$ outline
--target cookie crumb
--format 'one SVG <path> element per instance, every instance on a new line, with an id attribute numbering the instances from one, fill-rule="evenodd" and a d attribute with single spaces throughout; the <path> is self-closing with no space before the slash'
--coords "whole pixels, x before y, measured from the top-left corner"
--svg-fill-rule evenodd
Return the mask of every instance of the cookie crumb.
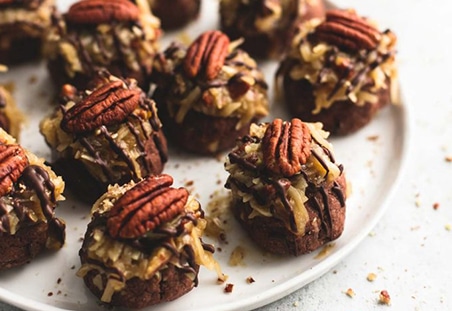
<path id="1" fill-rule="evenodd" d="M 374 273 L 369 273 L 367 276 L 367 281 L 372 282 L 376 279 L 377 275 Z"/>
<path id="2" fill-rule="evenodd" d="M 367 140 L 371 141 L 375 141 L 378 140 L 379 136 L 380 135 L 370 135 L 372 136 L 368 136 L 367 139 Z"/>
<path id="3" fill-rule="evenodd" d="M 251 277 L 247 277 L 246 282 L 249 284 L 251 284 L 255 282 L 254 278 L 250 276 Z"/>
<path id="4" fill-rule="evenodd" d="M 226 285 L 224 289 L 224 292 L 227 293 L 231 293 L 233 290 L 234 285 L 230 283 L 226 284 Z"/>
<path id="5" fill-rule="evenodd" d="M 445 159 L 446 162 L 452 162 L 452 155 L 448 155 L 450 156 L 446 156 Z"/>
<path id="6" fill-rule="evenodd" d="M 436 201 L 433 205 L 433 209 L 436 210 L 438 210 L 440 206 L 441 205 L 437 202 Z"/>
<path id="7" fill-rule="evenodd" d="M 352 288 L 348 288 L 345 293 L 346 295 L 352 298 L 356 295 L 356 294 Z"/>
<path id="8" fill-rule="evenodd" d="M 420 207 L 421 206 L 420 195 L 418 192 L 415 196 L 415 205 L 416 207 Z"/>
<path id="9" fill-rule="evenodd" d="M 445 228 L 447 231 L 451 231 L 452 229 L 452 225 L 451 224 L 447 224 L 446 223 Z"/>
<path id="10" fill-rule="evenodd" d="M 390 305 L 391 301 L 391 299 L 389 293 L 388 294 L 387 290 L 382 290 L 379 295 L 379 303 L 381 304 Z"/>

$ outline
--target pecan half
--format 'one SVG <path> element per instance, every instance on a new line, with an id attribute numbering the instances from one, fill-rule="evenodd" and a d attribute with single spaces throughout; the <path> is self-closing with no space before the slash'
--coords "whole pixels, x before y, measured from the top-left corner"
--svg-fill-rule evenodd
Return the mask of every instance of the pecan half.
<path id="1" fill-rule="evenodd" d="M 207 31 L 198 37 L 189 47 L 186 54 L 183 65 L 184 70 L 187 75 L 192 78 L 195 77 L 202 73 L 207 80 L 212 80 L 217 76 L 221 69 L 229 52 L 229 46 L 230 40 L 226 35 L 219 31 Z"/>
<path id="2" fill-rule="evenodd" d="M 132 1 L 124 0 L 84 0 L 77 2 L 70 7 L 66 15 L 66 21 L 78 24 L 98 24 L 116 21 L 121 22 L 134 21 L 138 20 L 140 13 L 138 8 Z"/>
<path id="3" fill-rule="evenodd" d="M 326 14 L 326 20 L 316 28 L 314 36 L 320 40 L 339 47 L 347 51 L 356 52 L 362 49 L 369 50 L 374 49 L 377 47 L 381 37 L 381 33 L 365 19 L 357 15 L 354 11 L 336 10 L 329 10 Z"/>
<path id="4" fill-rule="evenodd" d="M 24 150 L 18 145 L 8 145 L 0 144 L 0 197 L 10 192 L 14 183 L 18 180 L 24 170 L 29 164 L 28 158 L 27 158 Z"/>
<path id="5" fill-rule="evenodd" d="M 276 174 L 280 174 L 285 177 L 289 177 L 299 173 L 303 164 L 305 164 L 311 153 L 310 145 L 311 141 L 311 135 L 308 126 L 298 119 L 292 119 L 291 122 L 284 122 L 280 119 L 276 119 L 269 124 L 264 135 L 262 142 L 263 159 L 267 169 Z"/>
<path id="6" fill-rule="evenodd" d="M 121 122 L 126 119 L 129 114 L 137 107 L 142 97 L 142 92 L 139 88 L 134 89 L 124 88 L 124 82 L 117 80 L 101 86 L 77 104 L 67 111 L 64 115 L 61 123 L 61 127 L 64 131 L 77 134 L 90 131 L 103 125 L 108 126 Z"/>
<path id="7" fill-rule="evenodd" d="M 188 198 L 188 193 L 186 189 L 182 188 L 176 189 L 170 187 L 174 181 L 171 176 L 163 174 L 158 176 L 150 176 L 137 184 L 116 201 L 110 212 L 107 222 L 107 227 L 110 235 L 114 238 L 120 238 L 131 239 L 138 238 L 162 224 L 173 219 L 183 211 Z"/>

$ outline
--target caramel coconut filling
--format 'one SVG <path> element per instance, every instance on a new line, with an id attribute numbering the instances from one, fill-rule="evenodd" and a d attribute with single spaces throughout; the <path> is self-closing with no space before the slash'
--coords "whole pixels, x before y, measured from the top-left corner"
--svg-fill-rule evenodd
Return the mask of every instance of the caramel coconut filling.
<path id="1" fill-rule="evenodd" d="M 280 218 L 288 229 L 301 235 L 305 233 L 305 227 L 309 219 L 308 213 L 304 204 L 307 202 L 306 188 L 311 187 L 321 188 L 323 184 L 334 184 L 336 180 L 342 173 L 342 166 L 335 163 L 332 145 L 326 140 L 328 133 L 323 131 L 321 123 L 305 123 L 308 127 L 311 134 L 310 155 L 302 166 L 300 171 L 291 177 L 277 176 L 266 172 L 263 159 L 262 140 L 268 125 L 264 123 L 251 125 L 249 135 L 242 138 L 237 147 L 228 156 L 224 167 L 230 174 L 226 186 L 231 189 L 233 198 L 247 204 L 252 208 L 252 212 L 247 217 L 251 219 L 257 216 Z M 269 187 L 275 189 L 275 194 L 271 194 L 267 191 Z M 344 194 L 338 193 L 342 201 L 344 201 Z M 338 191 L 341 192 L 340 188 L 337 186 Z"/>
<path id="2" fill-rule="evenodd" d="M 92 131 L 82 134 L 69 133 L 60 128 L 65 113 L 82 99 L 77 97 L 76 101 L 70 100 L 62 103 L 62 108 L 43 120 L 40 125 L 40 130 L 49 145 L 63 158 L 70 158 L 81 161 L 90 173 L 102 182 L 118 181 L 128 172 L 132 172 L 132 178 L 137 181 L 155 170 L 146 160 L 146 142 L 151 138 L 155 143 L 163 163 L 167 160 L 166 146 L 161 137 L 157 135 L 162 125 L 158 118 L 155 103 L 147 99 L 143 99 L 135 110 L 121 123 L 109 126 L 102 125 Z M 108 81 L 116 81 L 116 77 L 110 76 Z M 124 88 L 137 88 L 133 85 L 128 86 L 124 85 Z M 87 91 L 86 95 L 92 93 Z"/>
<path id="3" fill-rule="evenodd" d="M 1 28 L 14 25 L 14 27 L 19 26 L 24 35 L 39 37 L 43 35 L 43 31 L 51 25 L 51 18 L 54 7 L 54 0 L 45 0 L 40 3 L 36 9 L 20 6 L 10 6 L 0 10 L 0 34 L 2 34 Z M 5 43 L 1 39 L 3 35 L 0 38 L 0 44 Z M 9 32 L 8 35 L 12 35 Z"/>
<path id="4" fill-rule="evenodd" d="M 54 59 L 60 56 L 65 60 L 65 69 L 68 76 L 73 77 L 78 73 L 91 73 L 98 66 L 107 66 L 116 62 L 123 62 L 130 70 L 139 71 L 143 68 L 150 71 L 154 56 L 159 47 L 157 41 L 160 36 L 160 21 L 150 13 L 149 6 L 142 0 L 136 3 L 141 12 L 138 20 L 131 22 L 119 22 L 115 21 L 93 25 L 72 25 L 63 20 L 59 20 L 47 37 L 47 42 L 44 49 L 49 59 Z"/>
<path id="5" fill-rule="evenodd" d="M 378 103 L 377 90 L 389 88 L 392 103 L 398 103 L 397 73 L 395 55 L 396 36 L 389 30 L 380 33 L 377 47 L 369 50 L 363 49 L 355 53 L 341 51 L 335 46 L 323 41 L 317 42 L 311 39 L 318 26 L 322 23 L 322 19 L 313 19 L 302 24 L 299 28 L 299 33 L 294 37 L 290 51 L 278 70 L 277 77 L 284 75 L 284 79 L 300 80 L 305 79 L 312 85 L 315 98 L 315 109 L 311 112 L 316 115 L 323 109 L 329 108 L 335 101 L 349 100 L 360 107 L 367 102 L 372 103 Z"/>
<path id="6" fill-rule="evenodd" d="M 54 210 L 57 202 L 64 200 L 63 193 L 65 185 L 61 177 L 57 176 L 51 169 L 44 164 L 44 159 L 38 157 L 25 149 L 24 150 L 29 164 L 24 170 L 20 178 L 13 186 L 11 191 L 0 198 L 0 236 L 3 234 L 13 235 L 24 226 L 31 226 L 39 222 L 45 222 L 49 224 L 49 235 L 45 246 L 50 249 L 60 249 L 64 243 L 65 237 L 64 230 L 65 226 L 64 222 L 55 217 Z M 16 144 L 16 140 L 1 129 L 0 130 L 0 144 L 12 145 Z"/>
<path id="7" fill-rule="evenodd" d="M 113 295 L 125 287 L 127 281 L 135 277 L 144 280 L 154 278 L 161 279 L 161 273 L 170 263 L 181 270 L 197 285 L 197 274 L 195 265 L 202 265 L 210 269 L 216 269 L 219 278 L 222 274 L 219 265 L 212 256 L 212 251 L 200 239 L 206 227 L 207 220 L 201 218 L 203 213 L 197 200 L 190 196 L 185 206 L 183 213 L 172 220 L 147 233 L 139 239 L 129 240 L 120 240 L 114 239 L 108 234 L 106 220 L 109 212 L 117 199 L 136 184 L 132 182 L 123 186 L 114 185 L 109 187 L 108 192 L 101 197 L 94 205 L 92 210 L 93 220 L 91 224 L 94 229 L 87 239 L 85 248 L 87 261 L 82 265 L 77 274 L 80 277 L 84 277 L 90 270 L 96 270 L 100 273 L 94 281 L 96 285 L 103 293 L 101 298 L 102 302 L 110 302 Z M 101 273 L 107 277 L 105 284 L 102 280 Z"/>
<path id="8" fill-rule="evenodd" d="M 4 87 L 0 85 L 0 123 L 0 127 L 10 134 L 12 136 L 18 139 L 19 137 L 21 126 L 25 118 L 21 110 L 17 106 L 15 101 L 13 97 L 9 91 L 7 86 Z M 4 113 L 4 117 L 1 116 Z"/>
<path id="9" fill-rule="evenodd" d="M 221 0 L 221 12 L 224 25 L 228 27 L 236 27 L 237 23 L 246 14 L 242 14 L 246 11 L 247 20 L 239 24 L 243 26 L 240 30 L 246 33 L 272 33 L 277 30 L 281 30 L 288 27 L 289 25 L 297 16 L 293 13 L 298 11 L 301 12 L 306 6 L 306 1 L 301 0 L 263 1 L 254 1 L 255 3 L 262 2 L 261 6 L 265 5 L 265 9 L 257 8 L 255 4 L 249 3 L 253 1 L 237 0 Z M 252 28 L 248 26 L 252 24 Z"/>
<path id="10" fill-rule="evenodd" d="M 227 57 L 217 76 L 212 80 L 191 79 L 184 74 L 182 67 L 187 51 L 184 47 L 174 44 L 164 52 L 165 64 L 156 64 L 158 70 L 174 74 L 172 85 L 166 86 L 171 90 L 166 98 L 169 112 L 177 123 L 182 123 L 187 113 L 192 110 L 211 116 L 237 118 L 236 129 L 240 128 L 249 123 L 253 118 L 267 116 L 269 111 L 267 93 L 267 86 L 262 72 L 258 70 L 256 62 L 245 52 L 236 48 L 241 42 L 237 41 L 230 43 Z M 232 84 L 242 84 L 248 89 L 244 94 L 236 99 L 229 90 Z"/>

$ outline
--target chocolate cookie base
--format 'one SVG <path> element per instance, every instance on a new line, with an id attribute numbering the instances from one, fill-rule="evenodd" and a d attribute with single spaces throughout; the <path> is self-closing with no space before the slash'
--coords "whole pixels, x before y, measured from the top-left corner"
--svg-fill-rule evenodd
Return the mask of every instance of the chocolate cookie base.
<path id="1" fill-rule="evenodd" d="M 315 98 L 312 85 L 307 79 L 295 80 L 284 76 L 284 84 L 285 102 L 292 117 L 296 117 L 306 122 L 322 122 L 324 126 L 324 130 L 328 131 L 333 135 L 345 135 L 353 133 L 362 128 L 369 123 L 382 108 L 390 103 L 390 98 L 389 83 L 386 89 L 380 89 L 377 93 L 378 99 L 378 103 L 372 103 L 366 102 L 361 107 L 348 100 L 336 101 L 328 109 L 323 109 L 317 114 L 311 113 L 315 108 Z"/>
<path id="2" fill-rule="evenodd" d="M 155 0 L 152 6 L 152 12 L 160 19 L 161 23 L 161 27 L 165 30 L 174 30 L 182 27 L 186 25 L 190 22 L 194 20 L 199 16 L 201 5 L 201 0 Z"/>
<path id="3" fill-rule="evenodd" d="M 0 249 L 3 253 L 0 257 L 0 271 L 23 265 L 25 264 L 34 258 L 45 249 L 48 233 L 48 224 L 44 222 L 40 222 L 33 225 L 20 228 L 14 235 L 4 234 L 0 234 Z"/>
<path id="4" fill-rule="evenodd" d="M 108 305 L 113 306 L 120 306 L 128 308 L 142 308 L 160 303 L 174 300 L 191 291 L 196 284 L 186 274 L 183 270 L 176 267 L 172 264 L 168 264 L 166 268 L 159 271 L 161 278 L 155 276 L 148 280 L 143 280 L 136 277 L 127 281 L 124 288 L 113 295 L 111 301 Z M 99 271 L 92 270 L 87 273 L 83 279 L 85 284 L 94 295 L 100 299 L 103 293 L 95 284 L 94 279 L 99 275 Z M 105 275 L 101 275 L 102 283 L 105 286 L 107 280 Z M 199 265 L 196 270 L 198 274 Z"/>
<path id="5" fill-rule="evenodd" d="M 186 115 L 182 123 L 178 123 L 170 116 L 166 105 L 162 104 L 163 101 L 161 96 L 156 94 L 156 101 L 160 118 L 163 125 L 163 131 L 170 142 L 179 147 L 190 152 L 203 155 L 215 155 L 223 151 L 228 150 L 234 146 L 237 138 L 248 133 L 251 122 L 257 122 L 258 118 L 253 119 L 250 123 L 246 124 L 237 130 L 235 127 L 239 120 L 238 118 L 228 117 L 221 117 L 209 116 L 193 110 L 190 110 Z"/>
<path id="6" fill-rule="evenodd" d="M 289 230 L 282 221 L 276 218 L 259 216 L 251 218 L 247 218 L 252 213 L 252 209 L 249 204 L 236 200 L 233 204 L 232 209 L 236 218 L 255 243 L 268 252 L 281 255 L 292 255 L 297 256 L 314 251 L 328 242 L 337 239 L 343 232 L 346 213 L 345 205 L 342 205 L 342 200 L 338 197 L 337 192 L 333 189 L 334 185 L 330 184 L 328 187 L 324 186 L 322 191 L 317 188 L 308 188 L 306 193 L 308 200 L 305 205 L 309 215 L 309 220 L 306 225 L 305 232 L 301 234 L 297 234 Z M 336 184 L 345 194 L 346 184 L 346 180 L 343 174 L 336 180 Z M 327 203 L 324 201 L 326 196 Z"/>
<path id="7" fill-rule="evenodd" d="M 28 61 L 38 60 L 41 56 L 41 39 L 36 37 L 19 37 L 15 36 L 9 39 L 3 38 L 0 40 L 8 42 L 7 47 L 3 48 L 0 48 L 0 64 L 9 65 L 14 65 Z M 6 34 L 1 32 L 0 36 L 9 36 Z"/>

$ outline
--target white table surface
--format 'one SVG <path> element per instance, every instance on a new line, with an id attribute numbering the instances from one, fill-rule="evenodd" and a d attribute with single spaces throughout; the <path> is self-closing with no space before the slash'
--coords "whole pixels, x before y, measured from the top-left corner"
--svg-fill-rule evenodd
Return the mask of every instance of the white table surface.
<path id="1" fill-rule="evenodd" d="M 278 301 L 258 309 L 262 311 L 283 310 L 452 310 L 451 261 L 452 253 L 452 162 L 445 159 L 452 156 L 452 78 L 447 70 L 452 70 L 452 2 L 445 0 L 339 0 L 332 2 L 340 7 L 355 7 L 360 14 L 374 18 L 383 26 L 391 28 L 398 36 L 400 79 L 405 102 L 409 107 L 411 126 L 411 146 L 406 169 L 394 197 L 390 200 L 388 210 L 372 231 L 352 253 L 326 274 L 310 284 Z M 387 290 L 391 297 L 390 306 L 380 304 L 378 299 L 380 290 Z M 0 302 L 0 310 L 15 311 L 20 310 Z M 372 283 L 365 279 L 369 273 L 375 273 L 377 277 Z M 356 294 L 352 298 L 346 294 L 349 288 Z"/>

